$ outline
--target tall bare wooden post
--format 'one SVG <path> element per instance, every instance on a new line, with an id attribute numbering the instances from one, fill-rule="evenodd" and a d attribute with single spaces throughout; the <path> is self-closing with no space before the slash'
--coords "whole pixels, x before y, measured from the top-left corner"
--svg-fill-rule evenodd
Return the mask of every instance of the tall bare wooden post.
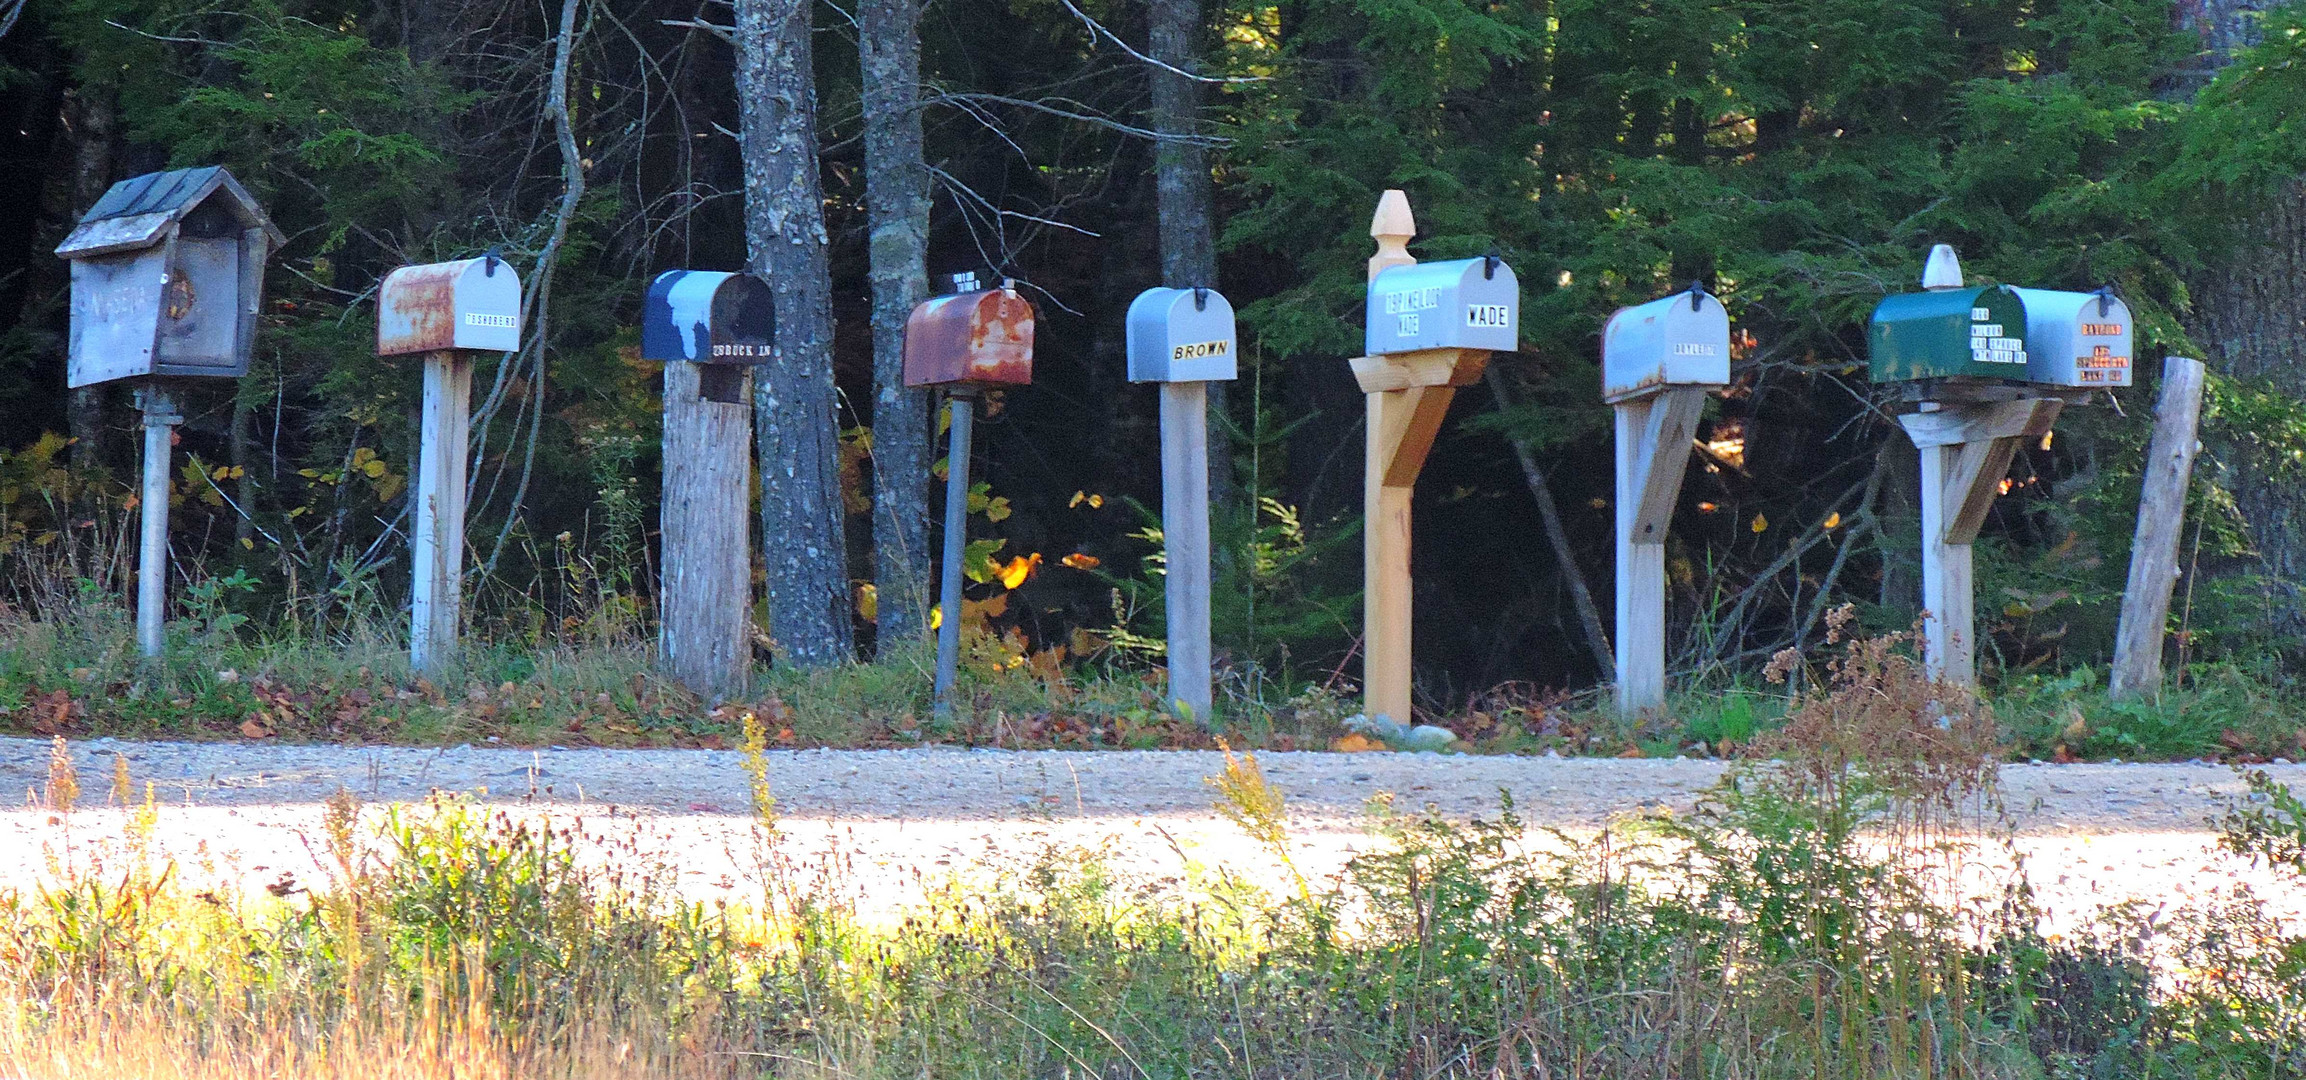
<path id="1" fill-rule="evenodd" d="M 746 370 L 674 360 L 665 364 L 661 536 L 660 650 L 669 675 L 710 700 L 725 700 L 743 693 L 750 668 L 750 544 L 751 398 Z M 716 399 L 701 392 L 701 376 L 733 381 L 735 392 Z"/>
<path id="2" fill-rule="evenodd" d="M 1614 404 L 1616 485 L 1615 497 L 1616 603 L 1615 665 L 1617 673 L 1616 704 L 1622 714 L 1662 706 L 1665 699 L 1665 574 L 1664 543 L 1690 456 L 1690 446 L 1706 395 L 1703 388 L 1684 387 Z"/>
<path id="3" fill-rule="evenodd" d="M 435 676 L 444 671 L 457 650 L 461 618 L 461 595 L 470 426 L 471 358 L 451 349 L 429 353 L 424 361 L 419 453 L 417 465 L 411 613 L 411 664 L 418 670 Z"/>
<path id="4" fill-rule="evenodd" d="M 2165 362 L 2145 470 L 2127 583 L 2122 603 L 2109 691 L 2116 700 L 2158 690 L 2162 681 L 2162 655 L 2192 466 L 2198 449 L 2199 419 L 2206 375 L 2202 360 L 2170 356 Z"/>
<path id="5" fill-rule="evenodd" d="M 961 611 L 973 418 L 977 394 L 971 390 L 958 389 L 948 394 L 950 440 L 944 517 L 936 666 L 934 678 L 934 711 L 939 716 L 949 715 L 952 708 L 950 697 L 957 680 L 957 666 L 962 624 Z"/>
<path id="6" fill-rule="evenodd" d="M 1975 631 L 1973 545 L 2021 443 L 2048 434 L 2065 402 L 2060 398 L 2027 396 L 1995 401 L 1929 401 L 1899 419 L 1920 452 L 1925 673 L 1934 679 L 1957 685 L 1975 684 Z M 1958 384 L 1938 388 L 1945 397 L 1959 391 Z"/>
<path id="7" fill-rule="evenodd" d="M 1365 483 L 1364 710 L 1373 719 L 1383 716 L 1405 726 L 1412 723 L 1412 656 L 1411 513 L 1414 485 L 1443 423 L 1456 388 L 1478 382 L 1492 350 L 1512 347 L 1519 293 L 1511 271 L 1496 259 L 1427 265 L 1449 271 L 1391 288 L 1379 282 L 1388 270 L 1417 267 L 1405 244 L 1415 235 L 1414 219 L 1404 191 L 1387 189 L 1375 210 L 1370 231 L 1378 250 L 1369 261 L 1369 354 L 1349 361 L 1366 401 Z M 1497 343 L 1483 348 L 1453 343 L 1469 340 Z"/>
<path id="8" fill-rule="evenodd" d="M 1149 288 L 1133 301 L 1126 315 L 1128 379 L 1159 384 L 1165 564 L 1166 661 L 1171 705 L 1205 724 L 1212 723 L 1211 568 L 1209 506 L 1208 383 L 1230 381 L 1237 376 L 1237 329 L 1230 301 L 1212 288 Z"/>
<path id="9" fill-rule="evenodd" d="M 144 431 L 140 503 L 141 523 L 137 601 L 137 637 L 141 656 L 155 659 L 163 654 L 164 641 L 173 428 L 184 420 L 172 395 L 158 379 L 149 380 L 139 393 Z"/>
<path id="10" fill-rule="evenodd" d="M 517 273 L 491 253 L 479 258 L 398 268 L 385 276 L 378 289 L 378 356 L 420 355 L 423 365 L 418 458 L 414 467 L 410 657 L 415 670 L 438 679 L 453 665 L 460 631 L 470 427 L 470 394 L 475 352 L 516 353 L 521 343 L 521 287 Z"/>

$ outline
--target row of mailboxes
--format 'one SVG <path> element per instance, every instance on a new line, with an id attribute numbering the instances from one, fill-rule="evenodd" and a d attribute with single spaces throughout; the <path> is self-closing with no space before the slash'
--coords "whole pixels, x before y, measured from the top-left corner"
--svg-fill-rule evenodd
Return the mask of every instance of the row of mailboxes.
<path id="1" fill-rule="evenodd" d="M 71 261 L 68 384 L 75 388 L 118 379 L 149 376 L 239 377 L 248 370 L 262 291 L 264 265 L 271 251 L 286 240 L 249 194 L 220 166 L 146 174 L 113 185 L 82 217 L 55 253 Z"/>
<path id="2" fill-rule="evenodd" d="M 1509 353 L 1518 349 L 1518 283 L 1512 268 L 1494 256 L 1390 266 L 1369 281 L 1365 314 L 1365 352 L 1372 357 L 1443 348 L 1460 348 Z"/>
<path id="3" fill-rule="evenodd" d="M 2107 288 L 2087 293 L 1996 285 L 1966 286 L 1952 249 L 1941 244 L 1931 254 L 1922 292 L 1886 296 L 1875 308 L 1869 326 L 1870 376 L 1877 383 L 1944 378 L 1998 379 L 2069 388 L 2125 387 L 2132 384 L 2133 321 L 2126 305 Z"/>

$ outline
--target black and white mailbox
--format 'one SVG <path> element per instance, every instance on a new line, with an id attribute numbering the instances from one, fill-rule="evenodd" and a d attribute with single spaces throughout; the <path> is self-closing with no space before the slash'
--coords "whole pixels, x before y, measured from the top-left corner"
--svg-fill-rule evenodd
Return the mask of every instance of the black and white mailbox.
<path id="1" fill-rule="evenodd" d="M 727 404 L 741 403 L 745 368 L 769 362 L 774 354 L 774 295 L 767 283 L 754 274 L 716 271 L 672 270 L 660 274 L 650 285 L 644 305 L 641 332 L 641 358 L 661 362 L 681 361 L 703 365 L 696 373 L 704 400 Z"/>
<path id="2" fill-rule="evenodd" d="M 1128 376 L 1134 382 L 1159 382 L 1160 399 L 1168 675 L 1172 707 L 1207 724 L 1213 703 L 1210 627 L 1209 467 L 1206 435 L 1207 381 L 1232 381 L 1237 375 L 1238 338 L 1233 308 L 1223 295 L 1207 287 L 1171 288 L 1148 289 L 1133 301 L 1126 314 Z"/>
<path id="3" fill-rule="evenodd" d="M 472 368 L 475 353 L 514 353 L 521 348 L 523 323 L 521 281 L 510 264 L 492 253 L 478 258 L 403 267 L 390 272 L 379 285 L 378 356 L 423 355 L 424 363 L 419 452 L 415 470 L 416 525 L 412 535 L 411 660 L 418 670 L 438 676 L 455 652 L 460 625 Z"/>
<path id="4" fill-rule="evenodd" d="M 154 658 L 163 651 L 171 429 L 183 419 L 165 379 L 180 377 L 238 378 L 248 371 L 261 300 L 264 268 L 271 252 L 286 240 L 250 195 L 224 168 L 212 166 L 142 175 L 113 185 L 84 215 L 55 253 L 70 261 L 68 384 L 75 388 L 124 379 L 138 379 L 144 431 L 137 617 L 140 653 Z"/>
<path id="5" fill-rule="evenodd" d="M 752 427 L 747 382 L 750 369 L 774 357 L 775 303 L 772 289 L 756 274 L 672 269 L 654 278 L 642 306 L 641 358 L 664 364 L 661 527 L 660 660 L 669 674 L 712 702 L 741 695 L 751 667 L 749 540 Z"/>
<path id="6" fill-rule="evenodd" d="M 2012 289 L 2024 305 L 2027 349 L 2026 382 L 2072 388 L 2108 388 L 2132 386 L 2132 320 L 2128 307 L 2107 287 L 2091 293 L 2024 288 Z"/>
<path id="7" fill-rule="evenodd" d="M 1617 311 L 1605 326 L 1602 345 L 1603 399 L 1612 405 L 1615 418 L 1616 634 L 1615 638 L 1616 700 L 1620 711 L 1629 714 L 1662 706 L 1665 699 L 1664 624 L 1665 606 L 1664 543 L 1690 455 L 1690 446 L 1707 392 L 1729 381 L 1730 323 L 1725 305 L 1694 282 L 1688 290 Z"/>
<path id="8" fill-rule="evenodd" d="M 1365 346 L 1368 355 L 1379 356 L 1443 348 L 1462 348 L 1498 352 L 1517 350 L 1519 289 L 1513 270 L 1501 259 L 1492 257 L 1393 266 L 1378 273 L 1367 288 Z"/>

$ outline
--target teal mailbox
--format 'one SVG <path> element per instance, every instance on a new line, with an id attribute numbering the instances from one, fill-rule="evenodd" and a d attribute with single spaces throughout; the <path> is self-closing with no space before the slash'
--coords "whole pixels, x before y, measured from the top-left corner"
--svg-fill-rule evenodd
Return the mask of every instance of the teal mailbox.
<path id="1" fill-rule="evenodd" d="M 2107 288 L 2091 293 L 2022 288 L 2015 290 L 2027 314 L 2028 381 L 2055 386 L 2084 388 L 2125 387 L 2132 385 L 2132 318 L 2125 304 Z"/>
<path id="2" fill-rule="evenodd" d="M 1871 381 L 1879 383 L 1955 377 L 2022 380 L 2029 378 L 2026 305 L 2014 288 L 1997 286 L 1943 288 L 1884 297 L 1873 313 L 1868 334 Z"/>

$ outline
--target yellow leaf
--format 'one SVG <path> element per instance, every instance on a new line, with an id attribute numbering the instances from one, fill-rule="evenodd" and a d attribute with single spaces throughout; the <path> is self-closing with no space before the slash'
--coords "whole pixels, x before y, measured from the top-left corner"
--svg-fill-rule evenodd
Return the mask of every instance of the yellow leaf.
<path id="1" fill-rule="evenodd" d="M 1838 511 L 1828 514 L 1830 515 L 1822 523 L 1822 528 L 1829 531 L 1838 527 L 1841 521 Z"/>
<path id="2" fill-rule="evenodd" d="M 1077 489 L 1069 501 L 1068 506 L 1069 509 L 1076 508 L 1088 497 L 1085 492 Z"/>
<path id="3" fill-rule="evenodd" d="M 1597 497 L 1590 500 L 1588 505 L 1594 509 L 1601 509 L 1606 508 L 1609 504 L 1607 499 Z"/>
<path id="4" fill-rule="evenodd" d="M 1750 526 L 1751 531 L 1758 534 L 1765 531 L 1768 527 L 1768 523 L 1765 515 L 1757 513 L 1753 519 Z"/>
<path id="5" fill-rule="evenodd" d="M 366 447 L 356 448 L 351 461 L 353 467 L 360 467 L 376 457 L 374 450 Z"/>
<path id="6" fill-rule="evenodd" d="M 930 613 L 929 622 L 929 629 L 934 630 L 938 629 L 941 625 L 942 619 L 942 614 L 941 605 L 933 605 Z"/>
<path id="7" fill-rule="evenodd" d="M 875 621 L 877 617 L 877 587 L 870 583 L 861 583 L 856 588 L 855 606 L 859 617 L 867 621 Z"/>
<path id="8" fill-rule="evenodd" d="M 249 538 L 242 538 L 239 542 L 246 550 L 253 550 L 254 546 L 253 540 Z"/>
<path id="9" fill-rule="evenodd" d="M 229 479 L 231 470 L 228 466 L 218 466 L 212 470 L 211 478 L 219 481 Z"/>
<path id="10" fill-rule="evenodd" d="M 1387 749 L 1383 743 L 1373 740 L 1360 732 L 1352 732 L 1334 740 L 1330 746 L 1331 751 L 1350 753 L 1383 751 Z"/>
<path id="11" fill-rule="evenodd" d="M 1088 499 L 1090 506 L 1094 509 L 1102 508 L 1106 498 L 1100 494 L 1093 494 Z"/>
<path id="12" fill-rule="evenodd" d="M 362 466 L 363 471 L 368 477 L 373 478 L 381 477 L 385 473 L 387 466 L 382 460 L 371 459 Z"/>
<path id="13" fill-rule="evenodd" d="M 1068 555 L 1061 559 L 1062 565 L 1079 570 L 1089 570 L 1101 565 L 1101 560 L 1096 557 L 1077 552 Z"/>
<path id="14" fill-rule="evenodd" d="M 1039 552 L 1024 556 L 1019 556 L 998 571 L 998 578 L 1005 588 L 1013 589 L 1019 587 L 1027 580 L 1043 561 Z"/>
<path id="15" fill-rule="evenodd" d="M 244 467 L 238 465 L 230 467 L 227 479 L 239 479 L 245 477 L 245 471 Z"/>

